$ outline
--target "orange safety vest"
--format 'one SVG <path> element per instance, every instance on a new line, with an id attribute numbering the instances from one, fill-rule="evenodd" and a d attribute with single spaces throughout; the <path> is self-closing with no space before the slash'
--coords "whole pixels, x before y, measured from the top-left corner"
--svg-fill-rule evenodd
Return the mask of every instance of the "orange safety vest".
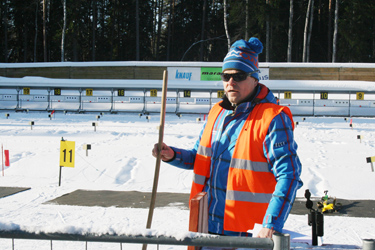
<path id="1" fill-rule="evenodd" d="M 267 134 L 269 125 L 275 116 L 284 111 L 290 118 L 294 127 L 292 116 L 289 108 L 270 103 L 261 103 L 256 105 L 247 118 L 239 135 L 234 150 L 231 162 L 229 167 L 224 216 L 224 230 L 240 232 L 246 232 L 254 227 L 255 223 L 262 224 L 270 200 L 274 191 L 276 183 L 275 177 L 268 167 L 268 163 L 263 151 L 263 143 Z M 211 155 L 212 157 L 211 144 L 211 138 L 214 125 L 216 120 L 223 108 L 217 103 L 211 110 L 199 145 L 194 164 L 194 176 L 191 190 L 190 199 L 203 190 L 205 183 L 210 175 Z"/>

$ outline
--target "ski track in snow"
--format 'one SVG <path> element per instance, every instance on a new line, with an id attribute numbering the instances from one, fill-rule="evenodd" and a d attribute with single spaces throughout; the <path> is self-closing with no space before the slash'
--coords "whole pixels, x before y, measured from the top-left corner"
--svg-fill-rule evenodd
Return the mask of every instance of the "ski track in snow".
<path id="1" fill-rule="evenodd" d="M 117 175 L 116 176 L 115 184 L 123 185 L 130 180 L 131 180 L 132 176 L 132 173 L 137 166 L 137 159 L 135 158 L 129 158 L 122 166 L 119 170 Z"/>

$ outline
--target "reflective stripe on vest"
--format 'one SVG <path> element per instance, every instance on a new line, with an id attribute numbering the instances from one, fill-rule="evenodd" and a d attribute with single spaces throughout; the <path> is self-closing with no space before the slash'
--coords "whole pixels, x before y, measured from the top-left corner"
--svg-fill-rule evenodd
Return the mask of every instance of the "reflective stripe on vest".
<path id="1" fill-rule="evenodd" d="M 209 156 L 209 158 L 212 154 L 211 147 L 206 147 L 202 145 L 200 145 L 197 151 L 197 155 L 198 154 L 205 156 Z"/>
<path id="2" fill-rule="evenodd" d="M 229 200 L 240 201 L 258 203 L 268 203 L 272 197 L 272 194 L 255 193 L 238 191 L 228 190 L 226 194 L 226 199 Z"/>
<path id="3" fill-rule="evenodd" d="M 262 162 L 257 162 L 249 160 L 241 159 L 232 159 L 231 166 L 232 168 L 236 168 L 245 170 L 249 170 L 257 172 L 268 172 L 268 163 Z"/>

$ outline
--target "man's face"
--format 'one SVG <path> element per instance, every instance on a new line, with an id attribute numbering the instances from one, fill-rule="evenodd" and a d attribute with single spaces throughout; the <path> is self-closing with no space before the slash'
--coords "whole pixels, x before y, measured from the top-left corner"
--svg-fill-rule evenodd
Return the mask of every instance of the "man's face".
<path id="1" fill-rule="evenodd" d="M 235 81 L 232 76 L 228 81 L 223 80 L 223 82 L 224 90 L 229 101 L 233 104 L 238 104 L 245 100 L 254 90 L 258 83 L 256 79 L 252 77 L 246 75 L 246 79 L 242 81 Z M 240 73 L 240 71 L 236 70 L 226 70 L 222 73 L 227 74 L 233 74 Z"/>

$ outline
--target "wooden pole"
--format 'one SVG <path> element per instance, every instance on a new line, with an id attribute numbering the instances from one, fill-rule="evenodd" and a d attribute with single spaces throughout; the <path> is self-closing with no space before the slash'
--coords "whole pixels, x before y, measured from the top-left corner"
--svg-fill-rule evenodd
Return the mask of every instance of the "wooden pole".
<path id="1" fill-rule="evenodd" d="M 155 169 L 153 186 L 151 200 L 149 210 L 148 218 L 146 227 L 147 229 L 151 228 L 152 219 L 153 215 L 153 211 L 155 206 L 157 189 L 159 176 L 160 167 L 161 159 L 161 151 L 163 140 L 164 130 L 166 102 L 167 88 L 167 83 L 168 79 L 167 70 L 164 70 L 163 76 L 162 97 L 162 104 L 160 114 L 159 138 L 158 145 L 158 154 L 157 156 Z M 147 244 L 143 244 L 142 250 L 146 250 L 147 248 Z"/>

